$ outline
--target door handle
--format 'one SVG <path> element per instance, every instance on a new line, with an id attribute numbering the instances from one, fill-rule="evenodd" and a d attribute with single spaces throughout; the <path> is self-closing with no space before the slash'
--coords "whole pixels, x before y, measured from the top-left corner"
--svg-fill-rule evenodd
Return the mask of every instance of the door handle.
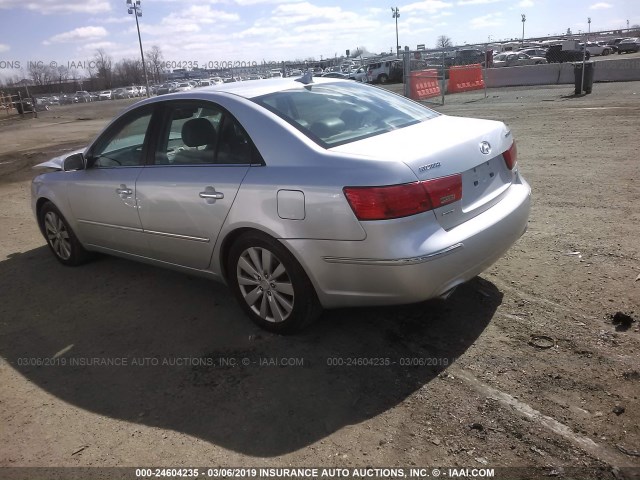
<path id="1" fill-rule="evenodd" d="M 217 192 L 214 190 L 207 190 L 199 193 L 200 198 L 207 199 L 213 199 L 217 200 L 222 199 L 224 198 L 224 194 L 221 192 Z"/>
<path id="2" fill-rule="evenodd" d="M 123 184 L 119 186 L 121 187 L 115 190 L 118 195 L 132 195 L 133 193 L 134 192 L 130 189 L 126 187 L 127 186 Z"/>

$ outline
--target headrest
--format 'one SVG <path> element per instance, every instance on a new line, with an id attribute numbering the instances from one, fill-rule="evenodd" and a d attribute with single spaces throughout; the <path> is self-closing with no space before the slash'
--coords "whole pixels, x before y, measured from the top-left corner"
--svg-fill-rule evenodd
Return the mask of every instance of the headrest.
<path id="1" fill-rule="evenodd" d="M 181 134 L 184 144 L 189 147 L 196 147 L 206 145 L 211 145 L 215 144 L 216 138 L 216 134 L 214 126 L 205 118 L 194 118 L 196 119 L 191 119 L 184 123 Z"/>

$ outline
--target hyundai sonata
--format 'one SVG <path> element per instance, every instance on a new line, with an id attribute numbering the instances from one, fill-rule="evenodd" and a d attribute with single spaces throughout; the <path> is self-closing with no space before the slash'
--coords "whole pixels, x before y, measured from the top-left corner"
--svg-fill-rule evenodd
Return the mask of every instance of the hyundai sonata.
<path id="1" fill-rule="evenodd" d="M 53 254 L 64 265 L 80 265 L 98 251 L 206 276 L 227 283 L 246 312 L 258 325 L 278 333 L 300 329 L 319 315 L 321 308 L 400 304 L 447 296 L 456 286 L 476 276 L 502 256 L 525 231 L 530 209 L 530 188 L 517 169 L 515 144 L 510 131 L 502 122 L 445 116 L 384 89 L 354 82 L 306 76 L 298 79 L 277 79 L 227 84 L 156 97 L 136 103 L 114 119 L 87 149 L 40 164 L 49 170 L 33 179 L 32 206 L 40 228 Z"/>

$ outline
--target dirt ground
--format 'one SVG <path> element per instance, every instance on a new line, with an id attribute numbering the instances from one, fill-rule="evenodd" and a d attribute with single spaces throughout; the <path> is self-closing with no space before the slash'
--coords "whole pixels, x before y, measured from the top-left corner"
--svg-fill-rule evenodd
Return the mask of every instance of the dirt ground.
<path id="1" fill-rule="evenodd" d="M 508 254 L 480 277 L 459 288 L 449 300 L 402 307 L 327 311 L 315 325 L 297 336 L 281 337 L 266 333 L 249 323 L 224 285 L 107 256 L 75 270 L 61 266 L 47 250 L 30 211 L 29 186 L 33 164 L 89 141 L 127 101 L 68 106 L 40 114 L 39 119 L 0 120 L 0 384 L 0 466 L 315 466 L 528 467 L 508 472 L 509 478 L 638 478 L 640 474 L 640 162 L 640 83 L 597 84 L 589 97 L 572 97 L 572 86 L 500 89 L 481 101 L 477 94 L 448 97 L 442 113 L 503 120 L 510 126 L 518 143 L 520 170 L 532 186 L 534 203 L 529 230 Z"/>

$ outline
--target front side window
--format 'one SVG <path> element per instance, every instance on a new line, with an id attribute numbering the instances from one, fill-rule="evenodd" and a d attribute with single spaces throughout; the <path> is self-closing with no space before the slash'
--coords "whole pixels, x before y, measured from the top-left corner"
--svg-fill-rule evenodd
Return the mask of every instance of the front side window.
<path id="1" fill-rule="evenodd" d="M 152 111 L 146 110 L 128 116 L 123 122 L 116 124 L 115 128 L 111 129 L 101 138 L 96 143 L 89 155 L 94 160 L 93 167 L 98 168 L 108 168 L 128 166 L 139 166 L 144 163 L 143 154 L 143 148 L 149 127 L 152 115 Z"/>
<path id="2" fill-rule="evenodd" d="M 255 102 L 273 112 L 300 130 L 311 139 L 325 148 L 337 146 L 412 125 L 436 117 L 438 113 L 400 96 L 378 88 L 360 85 L 355 83 L 314 84 L 304 88 L 277 92 L 254 98 Z"/>

